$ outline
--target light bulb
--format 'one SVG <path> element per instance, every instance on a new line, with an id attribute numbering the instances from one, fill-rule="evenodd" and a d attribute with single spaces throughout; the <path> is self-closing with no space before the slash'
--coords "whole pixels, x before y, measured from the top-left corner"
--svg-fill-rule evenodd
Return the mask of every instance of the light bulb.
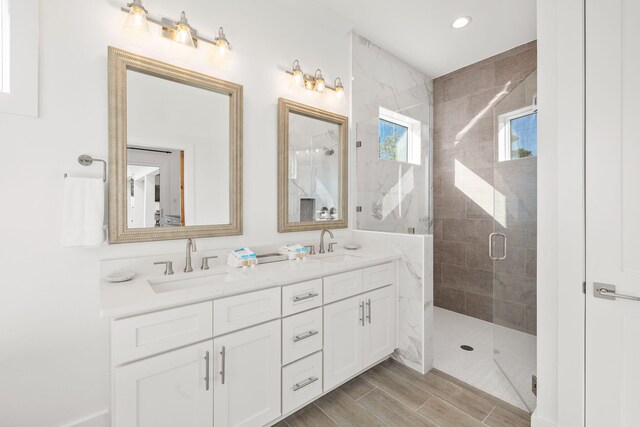
<path id="1" fill-rule="evenodd" d="M 326 85 L 320 69 L 317 69 L 315 74 L 315 78 L 316 82 L 315 88 L 317 92 L 322 93 L 324 92 Z"/>
<path id="2" fill-rule="evenodd" d="M 344 87 L 340 79 L 341 78 L 336 78 L 334 82 L 334 86 L 336 94 L 338 98 L 343 98 L 344 96 Z"/>
<path id="3" fill-rule="evenodd" d="M 127 5 L 130 10 L 125 22 L 124 27 L 125 30 L 132 33 L 140 32 L 141 33 L 150 33 L 150 31 L 146 16 L 147 12 L 145 8 L 142 5 L 140 0 L 135 1 Z"/>
<path id="4" fill-rule="evenodd" d="M 299 61 L 296 59 L 293 64 L 293 68 L 292 73 L 296 85 L 301 85 L 303 81 L 303 72 L 300 65 Z"/>
<path id="5" fill-rule="evenodd" d="M 218 31 L 218 35 L 215 40 L 219 56 L 224 57 L 226 57 L 229 53 L 230 45 L 228 40 L 225 35 L 222 27 L 220 27 Z"/>
<path id="6" fill-rule="evenodd" d="M 452 22 L 451 27 L 454 29 L 461 29 L 465 27 L 471 23 L 472 19 L 470 16 L 463 16 L 456 19 Z"/>
<path id="7" fill-rule="evenodd" d="M 180 21 L 176 23 L 176 30 L 174 40 L 180 43 L 190 47 L 195 47 L 190 27 L 186 18 L 184 10 L 181 14 L 181 18 Z"/>

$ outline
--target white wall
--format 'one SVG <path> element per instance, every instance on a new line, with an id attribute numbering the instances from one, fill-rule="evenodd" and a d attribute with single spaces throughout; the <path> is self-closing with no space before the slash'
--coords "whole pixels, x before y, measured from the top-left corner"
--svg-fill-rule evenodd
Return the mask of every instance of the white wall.
<path id="1" fill-rule="evenodd" d="M 583 0 L 538 0 L 538 67 L 539 121 L 538 194 L 538 375 L 538 406 L 532 418 L 532 426 L 584 426 L 583 411 L 584 387 L 583 369 L 584 351 L 584 296 L 580 290 L 584 277 L 584 240 L 583 169 L 584 165 L 583 74 L 584 69 L 583 46 Z"/>
<path id="2" fill-rule="evenodd" d="M 265 2 L 250 1 L 154 0 L 145 4 L 155 16 L 177 17 L 184 8 L 192 25 L 205 35 L 214 36 L 218 25 L 223 25 L 233 47 L 231 60 L 224 69 L 213 68 L 209 59 L 213 51 L 206 45 L 194 51 L 157 36 L 147 41 L 129 40 L 121 30 L 125 15 L 118 10 L 124 1 L 41 0 L 40 117 L 36 119 L 0 113 L 0 141 L 3 147 L 0 170 L 4 204 L 0 210 L 0 332 L 0 426 L 64 425 L 106 410 L 108 403 L 108 330 L 106 320 L 97 318 L 98 259 L 184 251 L 184 241 L 121 245 L 92 249 L 60 248 L 63 172 L 100 174 L 99 165 L 88 169 L 76 164 L 77 155 L 85 153 L 107 158 L 107 45 L 111 45 L 243 84 L 245 105 L 244 112 L 244 236 L 199 240 L 199 250 L 316 238 L 318 233 L 277 234 L 277 100 L 280 95 L 347 115 L 347 103 L 292 87 L 284 70 L 298 57 L 306 70 L 321 67 L 326 78 L 341 76 L 348 85 L 350 47 L 347 35 L 324 28 L 281 7 L 277 1 Z"/>

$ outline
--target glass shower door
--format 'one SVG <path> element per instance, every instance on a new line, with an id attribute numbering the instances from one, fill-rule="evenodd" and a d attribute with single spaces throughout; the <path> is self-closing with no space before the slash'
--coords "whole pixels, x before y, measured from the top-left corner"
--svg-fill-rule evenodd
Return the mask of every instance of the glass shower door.
<path id="1" fill-rule="evenodd" d="M 536 369 L 536 293 L 537 199 L 537 74 L 535 70 L 497 104 L 494 110 L 495 130 L 494 173 L 494 213 L 493 230 L 489 244 L 489 254 L 493 261 L 493 318 L 494 362 L 504 375 L 510 386 L 524 407 L 531 411 L 535 410 L 536 398 L 532 384 Z"/>

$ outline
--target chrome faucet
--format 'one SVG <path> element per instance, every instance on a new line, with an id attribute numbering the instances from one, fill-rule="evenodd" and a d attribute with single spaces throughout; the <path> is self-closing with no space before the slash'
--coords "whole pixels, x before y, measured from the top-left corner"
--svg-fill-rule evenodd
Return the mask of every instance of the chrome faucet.
<path id="1" fill-rule="evenodd" d="M 325 233 L 329 233 L 330 236 L 333 240 L 334 236 L 333 234 L 330 230 L 326 229 L 323 229 L 321 233 L 320 239 L 319 252 L 320 254 L 324 254 L 325 252 L 324 239 Z"/>
<path id="2" fill-rule="evenodd" d="M 196 242 L 192 239 L 188 239 L 186 247 L 186 264 L 184 270 L 184 272 L 191 272 L 193 271 L 192 264 L 192 260 L 191 256 L 192 252 L 196 252 L 197 250 Z"/>

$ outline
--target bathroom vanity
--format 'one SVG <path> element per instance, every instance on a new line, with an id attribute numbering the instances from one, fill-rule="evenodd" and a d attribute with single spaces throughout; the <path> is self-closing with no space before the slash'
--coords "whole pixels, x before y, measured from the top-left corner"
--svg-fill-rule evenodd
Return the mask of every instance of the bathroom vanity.
<path id="1" fill-rule="evenodd" d="M 259 426 L 272 424 L 390 356 L 397 347 L 397 254 L 358 252 L 311 256 L 307 261 L 289 261 L 263 265 L 245 270 L 219 265 L 207 270 L 166 276 L 143 273 L 130 282 L 116 284 L 101 280 L 101 316 L 110 319 L 111 422 L 113 426 Z M 103 261 L 103 272 L 135 265 L 131 260 Z"/>

